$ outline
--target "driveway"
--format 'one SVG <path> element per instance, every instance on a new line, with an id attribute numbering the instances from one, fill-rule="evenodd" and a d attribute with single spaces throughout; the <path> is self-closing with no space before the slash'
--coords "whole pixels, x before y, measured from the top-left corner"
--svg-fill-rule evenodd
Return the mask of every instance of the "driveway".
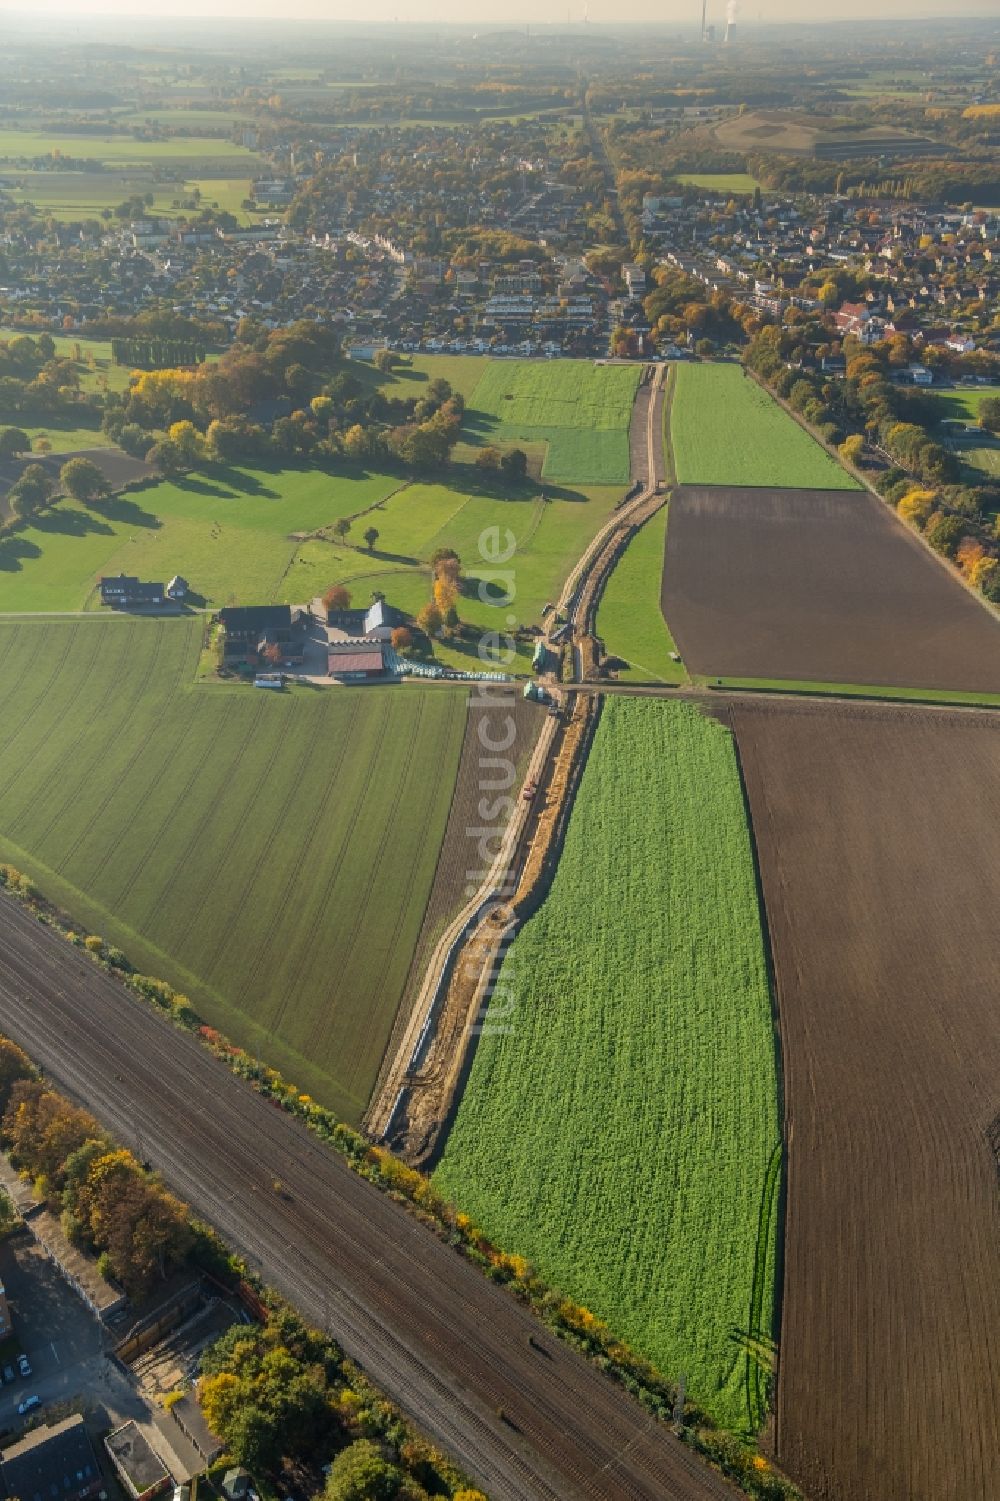
<path id="1" fill-rule="evenodd" d="M 124 1369 L 111 1357 L 109 1333 L 93 1315 L 32 1238 L 22 1232 L 0 1243 L 0 1274 L 11 1311 L 13 1329 L 32 1367 L 32 1376 L 0 1386 L 0 1445 L 6 1447 L 40 1418 L 51 1423 L 73 1412 L 82 1412 L 95 1439 L 131 1418 L 136 1420 L 177 1481 L 184 1482 L 204 1466 L 169 1415 L 145 1401 Z M 38 1395 L 43 1405 L 25 1420 L 16 1410 L 27 1395 Z"/>

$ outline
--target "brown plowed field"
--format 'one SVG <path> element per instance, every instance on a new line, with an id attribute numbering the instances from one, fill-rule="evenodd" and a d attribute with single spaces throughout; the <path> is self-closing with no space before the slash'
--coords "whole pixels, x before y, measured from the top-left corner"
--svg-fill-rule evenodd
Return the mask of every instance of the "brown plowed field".
<path id="1" fill-rule="evenodd" d="M 1000 1496 L 1000 1194 L 990 1129 L 1000 1113 L 1000 1003 L 994 929 L 1000 904 L 1000 720 L 972 713 L 768 703 L 731 706 L 751 808 L 774 956 L 782 1040 L 789 1162 L 776 1442 L 779 1461 L 814 1501 L 993 1501 Z"/>
<path id="2" fill-rule="evenodd" d="M 710 676 L 777 678 L 977 692 L 1000 692 L 1000 625 L 870 493 L 682 487 L 672 496 L 662 595 L 662 609 L 682 657 L 691 672 Z"/>

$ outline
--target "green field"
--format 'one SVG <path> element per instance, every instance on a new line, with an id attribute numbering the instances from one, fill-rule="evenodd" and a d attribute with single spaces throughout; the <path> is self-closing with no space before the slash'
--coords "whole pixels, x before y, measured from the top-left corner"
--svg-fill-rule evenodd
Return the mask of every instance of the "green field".
<path id="1" fill-rule="evenodd" d="M 31 438 L 33 452 L 42 453 L 47 451 L 57 454 L 74 452 L 78 450 L 110 446 L 111 440 L 104 434 L 99 426 L 73 426 L 70 418 L 65 417 L 60 421 L 51 421 L 46 424 L 30 424 L 14 423 Z M 0 419 L 0 426 L 7 426 L 6 421 Z M 48 449 L 44 448 L 47 441 Z"/>
<path id="2" fill-rule="evenodd" d="M 595 1313 L 671 1378 L 686 1373 L 688 1395 L 733 1429 L 760 1427 L 766 1383 L 747 1346 L 770 1339 L 773 1316 L 779 1122 L 770 996 L 749 836 L 733 743 L 726 730 L 688 705 L 609 698 L 604 709 L 550 894 L 515 940 L 503 967 L 460 1108 L 436 1176 L 439 1186 L 504 1248 L 528 1257 L 548 1280 Z"/>
<path id="3" fill-rule="evenodd" d="M 1000 439 L 983 438 L 977 441 L 977 435 L 967 435 L 953 427 L 947 430 L 949 445 L 965 465 L 980 473 L 969 476 L 971 482 L 995 481 L 1000 479 Z M 941 421 L 961 421 L 973 425 L 978 424 L 980 407 L 983 400 L 1000 398 L 1000 386 L 978 386 L 961 388 L 933 393 L 939 412 Z"/>
<path id="4" fill-rule="evenodd" d="M 681 484 L 831 489 L 858 489 L 857 483 L 737 364 L 682 364 L 677 371 L 671 418 L 671 434 L 678 479 Z"/>
<path id="5" fill-rule="evenodd" d="M 157 182 L 148 170 L 126 177 L 119 173 L 26 171 L 11 174 L 10 181 L 15 185 L 6 190 L 17 204 L 31 203 L 43 215 L 64 223 L 73 223 L 100 218 L 104 210 L 112 211 L 124 201 L 134 196 L 152 194 L 153 200 L 144 211 L 150 217 L 174 219 L 190 216 L 192 210 L 184 208 L 196 188 L 202 193 L 198 208 L 215 207 L 234 215 L 241 224 L 251 224 L 258 216 L 243 209 L 243 200 L 251 196 L 252 182 L 246 171 L 247 164 L 242 164 L 243 177 L 218 176 L 186 179 L 182 182 Z"/>
<path id="6" fill-rule="evenodd" d="M 382 389 L 394 397 L 405 399 L 412 396 L 419 399 L 422 394 L 421 388 L 434 379 L 445 378 L 454 390 L 469 401 L 486 368 L 486 360 L 479 356 L 420 354 L 399 357 L 403 362 L 387 374 L 379 371 L 368 361 L 351 362 L 349 372 Z"/>
<path id="7" fill-rule="evenodd" d="M 182 573 L 198 598 L 214 609 L 227 603 L 306 602 L 334 583 L 346 583 L 359 605 L 381 588 L 393 604 L 414 613 L 431 598 L 430 555 L 439 546 L 451 546 L 460 554 L 467 583 L 459 608 L 461 619 L 484 630 L 504 631 L 512 624 L 540 620 L 543 603 L 555 597 L 573 565 L 612 511 L 620 491 L 598 487 L 566 492 L 545 500 L 533 492 L 482 494 L 453 485 L 407 484 L 398 476 L 379 474 L 331 475 L 318 470 L 246 467 L 214 470 L 154 484 L 90 508 L 65 500 L 0 540 L 0 593 L 5 611 L 53 611 L 98 608 L 96 586 L 100 576 L 121 573 L 163 579 Z M 435 655 L 450 665 L 474 666 L 475 645 L 439 643 Z M 501 566 L 484 560 L 480 541 L 495 531 L 503 546 L 514 543 L 513 557 Z M 360 512 L 345 543 L 303 536 Z M 380 532 L 373 551 L 368 551 L 361 534 L 371 524 Z M 491 582 L 489 574 L 501 571 L 510 577 Z M 501 589 L 513 597 L 498 608 Z"/>
<path id="8" fill-rule="evenodd" d="M 685 173 L 677 175 L 677 181 L 684 185 L 738 196 L 743 195 L 751 195 L 760 185 L 757 179 L 746 173 Z"/>
<path id="9" fill-rule="evenodd" d="M 332 476 L 319 470 L 262 468 L 220 469 L 150 486 L 90 508 L 65 500 L 36 517 L 30 525 L 0 538 L 0 592 L 7 611 L 78 610 L 96 604 L 94 593 L 99 576 L 124 572 L 163 580 L 178 572 L 188 579 L 193 592 L 209 605 L 264 603 L 286 596 L 285 581 L 299 545 L 292 533 L 308 532 L 366 507 L 390 493 L 400 480 L 386 475 Z M 292 590 L 293 602 L 303 603 L 317 591 L 312 584 L 335 582 L 328 572 L 310 581 L 310 595 Z"/>
<path id="10" fill-rule="evenodd" d="M 225 138 L 178 136 L 156 141 L 139 140 L 130 135 L 99 135 L 28 131 L 0 128 L 0 161 L 20 161 L 49 156 L 85 160 L 97 160 L 109 165 L 156 164 L 216 160 L 231 164 L 245 164 L 248 172 L 255 171 L 262 160 L 248 149 Z"/>
<path id="11" fill-rule="evenodd" d="M 1000 399 L 1000 386 L 976 386 L 937 391 L 930 393 L 940 410 L 940 420 L 960 419 L 972 424 L 978 423 L 980 404 L 987 399 Z"/>
<path id="12" fill-rule="evenodd" d="M 420 395 L 420 387 L 429 380 L 443 376 L 468 402 L 459 457 L 473 459 L 476 448 L 488 444 L 523 447 L 537 463 L 542 478 L 554 484 L 628 484 L 629 475 L 628 429 L 640 372 L 638 366 L 597 365 L 585 360 L 524 361 L 456 355 L 415 355 L 386 377 L 361 362 L 356 369 L 394 396 Z"/>
<path id="13" fill-rule="evenodd" d="M 629 662 L 630 668 L 617 673 L 619 680 L 640 683 L 646 682 L 681 683 L 687 679 L 683 664 L 671 660 L 670 653 L 676 649 L 659 605 L 665 547 L 668 510 L 663 506 L 635 535 L 617 563 L 600 602 L 596 624 L 597 635 L 603 640 L 606 652 Z"/>
<path id="14" fill-rule="evenodd" d="M 57 357 L 73 360 L 76 364 L 82 390 L 107 389 L 118 392 L 127 389 L 131 372 L 125 367 L 113 364 L 111 340 L 89 338 L 81 332 L 69 334 L 51 334 Z M 25 334 L 36 339 L 43 330 L 0 327 L 0 340 L 7 341 Z M 0 425 L 22 425 L 15 414 L 0 409 Z M 89 442 L 78 446 L 93 446 L 108 441 L 98 432 L 89 434 Z M 44 427 L 29 428 L 27 432 L 45 432 L 54 439 L 54 434 Z"/>
<path id="15" fill-rule="evenodd" d="M 628 428 L 640 374 L 639 366 L 598 365 L 583 360 L 533 361 L 489 360 L 471 396 L 464 435 L 480 443 L 548 445 L 541 476 L 555 484 L 628 484 L 629 475 Z"/>
<path id="16" fill-rule="evenodd" d="M 362 1113 L 388 1038 L 427 900 L 453 791 L 465 721 L 462 690 L 295 689 L 283 695 L 193 683 L 201 639 L 201 620 L 84 619 L 0 624 L 0 856 L 25 869 L 78 923 L 120 945 L 136 965 L 188 994 L 202 1015 L 284 1071 L 290 1080 L 353 1121 Z"/>

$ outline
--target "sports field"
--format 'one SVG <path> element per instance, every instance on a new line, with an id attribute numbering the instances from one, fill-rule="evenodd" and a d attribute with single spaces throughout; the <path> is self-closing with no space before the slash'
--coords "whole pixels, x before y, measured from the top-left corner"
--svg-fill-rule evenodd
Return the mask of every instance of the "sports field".
<path id="1" fill-rule="evenodd" d="M 965 465 L 980 472 L 987 482 L 1000 479 L 1000 438 L 980 438 L 977 443 L 977 435 L 967 435 L 953 427 L 947 430 L 949 445 Z M 1000 386 L 979 386 L 972 388 L 966 387 L 933 393 L 941 420 L 956 419 L 973 425 L 978 423 L 981 403 L 987 399 L 1000 399 Z M 973 482 L 983 483 L 984 479 L 972 476 Z"/>
<path id="2" fill-rule="evenodd" d="M 547 444 L 541 477 L 555 484 L 627 484 L 629 477 L 629 422 L 640 375 L 640 366 L 599 365 L 584 360 L 536 361 L 493 360 L 486 362 L 470 399 L 465 429 L 480 443 L 521 444 Z"/>
<path id="3" fill-rule="evenodd" d="M 859 485 L 737 364 L 700 363 L 679 365 L 671 412 L 671 434 L 678 480 L 684 484 L 857 490 Z"/>
<path id="4" fill-rule="evenodd" d="M 686 675 L 683 665 L 671 659 L 670 653 L 676 649 L 659 603 L 664 560 L 668 511 L 664 506 L 635 535 L 616 564 L 600 602 L 596 623 L 596 633 L 602 640 L 607 654 L 619 657 L 630 664 L 628 669 L 617 672 L 619 680 L 631 682 L 684 682 Z"/>
<path id="5" fill-rule="evenodd" d="M 989 399 L 1000 399 L 1000 386 L 976 386 L 937 391 L 930 393 L 939 409 L 940 419 L 963 419 L 972 424 L 978 422 L 980 405 L 983 401 Z"/>
<path id="6" fill-rule="evenodd" d="M 550 894 L 513 943 L 499 980 L 505 1027 L 480 1038 L 465 1093 L 435 1180 L 500 1246 L 529 1258 L 550 1281 L 601 1318 L 671 1377 L 686 1373 L 688 1395 L 733 1429 L 760 1426 L 767 1384 L 750 1347 L 766 1352 L 772 1330 L 775 1228 L 780 1151 L 771 1007 L 750 844 L 732 739 L 721 726 L 687 705 L 609 698 L 604 709 Z"/>
<path id="7" fill-rule="evenodd" d="M 455 782 L 467 711 L 461 690 L 300 689 L 278 696 L 239 687 L 195 687 L 201 620 L 84 619 L 0 624 L 0 856 L 24 869 L 81 924 L 121 946 L 136 966 L 187 993 L 203 1016 L 277 1066 L 300 1087 L 354 1121 L 364 1108 L 394 1016 L 428 897 Z"/>

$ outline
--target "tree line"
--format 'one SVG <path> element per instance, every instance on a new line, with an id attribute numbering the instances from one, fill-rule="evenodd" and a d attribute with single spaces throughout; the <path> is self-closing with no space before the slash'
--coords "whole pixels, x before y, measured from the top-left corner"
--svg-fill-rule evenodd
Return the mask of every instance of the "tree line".
<path id="1" fill-rule="evenodd" d="M 148 336 L 144 337 L 116 337 L 111 340 L 112 358 L 116 365 L 139 369 L 149 370 L 175 366 L 194 366 L 204 363 L 207 351 L 202 343 L 185 340 Z"/>
<path id="2" fill-rule="evenodd" d="M 36 1193 L 60 1215 L 68 1240 L 98 1254 L 100 1271 L 117 1281 L 131 1298 L 140 1300 L 187 1258 L 194 1242 L 186 1207 L 126 1150 L 116 1146 L 94 1117 L 65 1099 L 42 1080 L 27 1055 L 11 1041 L 0 1037 L 0 1141 L 16 1166 L 33 1179 Z"/>
<path id="3" fill-rule="evenodd" d="M 956 565 L 966 579 L 993 602 L 1000 603 L 1000 486 L 968 483 L 957 457 L 936 436 L 941 413 L 932 394 L 900 384 L 892 375 L 910 356 L 906 337 L 896 336 L 865 347 L 853 335 L 844 340 L 845 379 L 832 380 L 803 366 L 809 336 L 807 327 L 767 325 L 758 332 L 744 351 L 744 363 L 824 437 L 840 446 L 841 456 L 850 464 L 871 470 L 871 483 L 911 526 L 923 531 L 931 547 Z M 987 405 L 986 422 L 1000 417 L 1000 402 L 996 413 Z"/>

